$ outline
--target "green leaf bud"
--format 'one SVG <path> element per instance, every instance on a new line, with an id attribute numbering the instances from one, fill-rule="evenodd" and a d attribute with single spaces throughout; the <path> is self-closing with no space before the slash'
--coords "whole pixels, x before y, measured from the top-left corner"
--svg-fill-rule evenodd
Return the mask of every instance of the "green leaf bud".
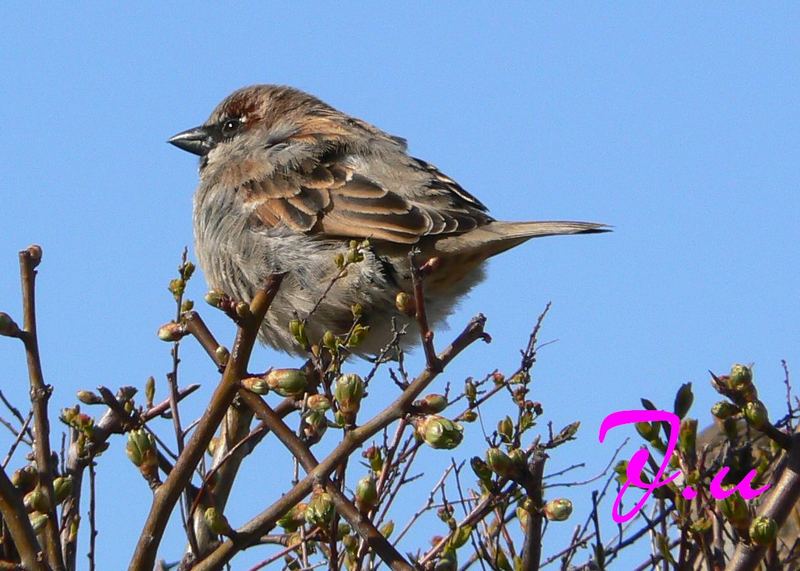
<path id="1" fill-rule="evenodd" d="M 282 396 L 291 396 L 295 397 L 303 395 L 308 385 L 307 374 L 301 369 L 285 368 L 283 369 L 272 369 L 266 374 L 265 379 L 270 389 Z"/>
<path id="2" fill-rule="evenodd" d="M 550 521 L 566 521 L 570 516 L 573 510 L 573 504 L 568 498 L 559 498 L 547 502 L 543 508 L 543 512 L 546 518 Z"/>
<path id="3" fill-rule="evenodd" d="M 427 444 L 435 449 L 453 449 L 459 445 L 463 439 L 463 428 L 458 424 L 446 418 L 436 415 L 428 415 L 418 422 L 416 428 L 418 436 Z"/>

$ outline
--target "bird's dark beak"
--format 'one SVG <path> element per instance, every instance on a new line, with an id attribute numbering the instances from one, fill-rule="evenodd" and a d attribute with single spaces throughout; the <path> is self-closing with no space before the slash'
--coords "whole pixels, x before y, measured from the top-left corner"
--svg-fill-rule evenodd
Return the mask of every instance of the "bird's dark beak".
<path id="1" fill-rule="evenodd" d="M 170 138 L 167 142 L 185 151 L 201 156 L 207 155 L 216 145 L 216 141 L 213 135 L 209 129 L 201 126 L 184 131 L 177 134 Z"/>

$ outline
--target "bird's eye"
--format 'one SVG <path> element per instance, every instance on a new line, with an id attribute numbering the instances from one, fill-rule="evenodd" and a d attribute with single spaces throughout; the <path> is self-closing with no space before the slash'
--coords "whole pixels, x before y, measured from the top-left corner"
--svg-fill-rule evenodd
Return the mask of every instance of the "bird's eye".
<path id="1" fill-rule="evenodd" d="M 224 121 L 221 127 L 221 132 L 224 137 L 229 138 L 234 136 L 238 131 L 242 124 L 240 119 L 235 118 Z"/>

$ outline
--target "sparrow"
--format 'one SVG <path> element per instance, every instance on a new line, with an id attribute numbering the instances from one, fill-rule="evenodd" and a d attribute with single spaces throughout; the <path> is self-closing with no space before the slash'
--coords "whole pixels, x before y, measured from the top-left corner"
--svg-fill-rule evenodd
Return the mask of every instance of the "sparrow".
<path id="1" fill-rule="evenodd" d="M 274 85 L 256 85 L 239 89 L 223 100 L 201 126 L 175 134 L 168 142 L 200 157 L 199 182 L 192 204 L 196 254 L 210 287 L 238 301 L 249 302 L 270 274 L 286 274 L 260 330 L 262 342 L 294 355 L 306 353 L 288 326 L 291 320 L 303 320 L 307 339 L 320 340 L 327 331 L 340 335 L 349 331 L 354 322 L 353 306 L 360 307 L 360 324 L 370 329 L 354 353 L 376 356 L 392 337 L 393 327 L 415 329 L 415 320 L 396 303 L 399 293 L 413 294 L 409 254 L 413 248 L 420 262 L 435 261 L 424 282 L 426 315 L 432 327 L 450 314 L 461 298 L 483 279 L 487 259 L 531 239 L 543 236 L 607 232 L 607 225 L 589 222 L 559 221 L 509 222 L 494 220 L 483 203 L 433 165 L 408 154 L 405 140 L 349 115 L 296 88 Z M 412 343 L 419 335 L 405 335 Z"/>

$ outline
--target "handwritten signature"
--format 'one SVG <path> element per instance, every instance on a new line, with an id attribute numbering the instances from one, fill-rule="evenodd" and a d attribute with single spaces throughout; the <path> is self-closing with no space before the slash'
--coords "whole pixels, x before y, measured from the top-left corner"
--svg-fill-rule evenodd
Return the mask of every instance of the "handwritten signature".
<path id="1" fill-rule="evenodd" d="M 623 523 L 633 518 L 642 508 L 655 489 L 672 483 L 681 474 L 679 470 L 672 474 L 664 476 L 677 443 L 680 426 L 680 419 L 675 413 L 659 410 L 626 410 L 613 413 L 606 417 L 600 427 L 599 440 L 603 442 L 609 430 L 618 426 L 643 422 L 666 422 L 670 424 L 669 438 L 663 460 L 652 482 L 643 482 L 642 477 L 643 468 L 649 462 L 649 451 L 645 448 L 639 449 L 632 457 L 628 463 L 626 472 L 627 480 L 622 486 L 615 500 L 612 510 L 612 516 L 615 522 Z M 756 474 L 756 470 L 752 470 L 736 485 L 727 489 L 722 489 L 722 483 L 730 468 L 724 466 L 713 478 L 710 485 L 710 493 L 717 500 L 723 499 L 738 491 L 744 499 L 750 500 L 764 493 L 770 487 L 769 483 L 758 489 L 752 489 L 750 485 Z M 621 505 L 624 494 L 632 486 L 645 490 L 643 497 L 626 513 L 621 513 Z M 684 498 L 691 501 L 697 494 L 697 490 L 687 485 L 681 492 Z"/>

